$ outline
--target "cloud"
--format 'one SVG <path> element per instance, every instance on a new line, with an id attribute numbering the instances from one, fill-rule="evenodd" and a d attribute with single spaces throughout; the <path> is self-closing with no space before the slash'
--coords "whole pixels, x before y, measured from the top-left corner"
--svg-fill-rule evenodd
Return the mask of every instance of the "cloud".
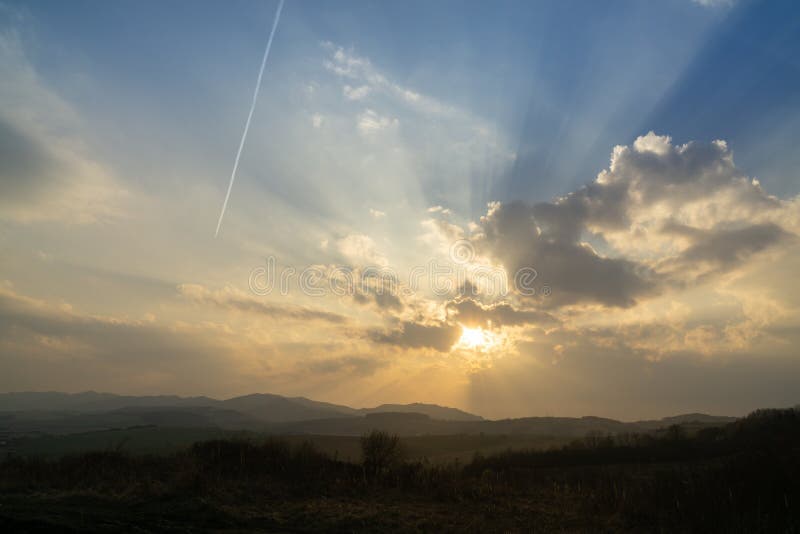
<path id="1" fill-rule="evenodd" d="M 790 346 L 761 345 L 756 350 L 731 354 L 722 347 L 704 355 L 688 350 L 659 360 L 648 359 L 645 351 L 635 349 L 618 342 L 607 343 L 606 337 L 591 336 L 589 332 L 564 332 L 558 335 L 542 336 L 519 347 L 522 357 L 498 359 L 490 368 L 471 374 L 467 406 L 481 409 L 487 417 L 523 417 L 535 413 L 557 416 L 621 416 L 628 420 L 659 417 L 694 411 L 701 407 L 707 413 L 741 416 L 761 406 L 788 406 L 797 402 L 795 393 L 800 385 L 800 362 L 791 352 Z"/>
<path id="2" fill-rule="evenodd" d="M 298 306 L 272 304 L 248 295 L 232 288 L 226 288 L 222 290 L 213 291 L 201 285 L 195 284 L 180 284 L 178 288 L 179 293 L 184 297 L 198 304 L 209 305 L 225 310 L 234 310 L 247 313 L 253 313 L 266 316 L 277 321 L 320 321 L 335 324 L 345 324 L 350 320 L 342 315 L 326 311 L 306 308 Z"/>
<path id="3" fill-rule="evenodd" d="M 300 365 L 304 369 L 308 372 L 318 374 L 336 374 L 356 376 L 368 376 L 372 375 L 377 371 L 388 366 L 389 362 L 374 357 L 354 356 L 343 356 L 341 357 L 314 360 Z"/>
<path id="4" fill-rule="evenodd" d="M 386 217 L 386 213 L 382 211 L 373 208 L 369 208 L 369 212 L 370 216 L 374 219 L 381 219 Z"/>
<path id="5" fill-rule="evenodd" d="M 670 137 L 649 133 L 636 139 L 632 145 L 614 147 L 609 168 L 601 172 L 595 181 L 556 200 L 532 205 L 492 203 L 480 222 L 474 241 L 479 248 L 507 268 L 510 278 L 522 268 L 534 269 L 538 283 L 552 287 L 552 298 L 538 299 L 542 305 L 551 306 L 590 303 L 613 307 L 631 307 L 641 298 L 652 296 L 671 286 L 683 286 L 704 281 L 709 276 L 737 268 L 759 253 L 789 241 L 798 229 L 800 206 L 797 199 L 782 200 L 764 193 L 758 181 L 747 177 L 735 167 L 732 153 L 725 142 L 673 144 Z"/>
<path id="6" fill-rule="evenodd" d="M 353 233 L 336 240 L 335 244 L 338 251 L 345 259 L 354 265 L 371 266 L 383 266 L 388 265 L 388 260 L 379 250 L 374 240 L 365 234 Z"/>
<path id="7" fill-rule="evenodd" d="M 501 135 L 496 126 L 467 111 L 449 104 L 439 99 L 398 83 L 375 67 L 368 58 L 329 42 L 324 42 L 321 46 L 331 54 L 322 64 L 327 70 L 342 78 L 360 84 L 356 89 L 347 84 L 343 87 L 344 96 L 350 100 L 359 100 L 370 94 L 383 95 L 383 103 L 392 105 L 393 115 L 407 117 L 412 121 L 416 119 L 427 120 L 429 131 L 424 136 L 419 133 L 419 125 L 414 124 L 415 131 L 414 136 L 424 139 L 428 150 L 433 137 L 442 135 L 448 142 L 442 148 L 459 153 L 459 160 L 450 164 L 463 163 L 467 169 L 475 167 L 479 162 L 485 165 L 487 157 L 493 163 L 501 165 L 513 162 L 517 155 L 511 148 L 508 139 Z M 396 126 L 398 119 L 391 119 Z"/>
<path id="8" fill-rule="evenodd" d="M 330 43 L 321 43 L 324 54 L 322 63 L 327 75 L 319 81 L 325 92 L 328 107 L 324 109 L 331 150 L 335 145 L 336 159 L 321 172 L 328 174 L 335 168 L 351 177 L 364 176 L 363 185 L 356 194 L 371 193 L 368 202 L 395 200 L 397 192 L 405 197 L 409 207 L 416 209 L 446 197 L 449 207 L 455 210 L 473 208 L 476 201 L 483 204 L 488 198 L 475 199 L 475 188 L 464 187 L 465 181 L 487 183 L 483 196 L 490 190 L 487 182 L 503 174 L 515 161 L 514 144 L 501 126 L 447 101 L 449 89 L 437 84 L 435 77 L 421 81 L 432 90 L 441 89 L 437 96 L 406 85 L 391 73 L 380 68 L 366 56 Z"/>
<path id="9" fill-rule="evenodd" d="M 536 310 L 520 310 L 507 303 L 498 303 L 490 305 L 484 305 L 472 299 L 466 298 L 447 302 L 446 309 L 452 315 L 454 320 L 468 327 L 489 327 L 516 326 L 537 324 L 542 325 L 553 325 L 557 323 L 557 319 L 547 312 Z"/>
<path id="10" fill-rule="evenodd" d="M 734 4 L 735 0 L 690 0 L 694 3 L 703 7 L 710 8 L 725 7 L 729 7 Z"/>
<path id="11" fill-rule="evenodd" d="M 745 225 L 740 228 L 725 228 L 706 230 L 677 226 L 664 228 L 665 233 L 671 231 L 678 235 L 683 235 L 691 242 L 690 246 L 680 253 L 679 257 L 673 260 L 674 269 L 701 269 L 704 275 L 726 271 L 739 265 L 753 255 L 770 247 L 796 239 L 795 235 L 772 223 Z"/>
<path id="12" fill-rule="evenodd" d="M 359 100 L 373 92 L 379 92 L 404 104 L 421 113 L 448 116 L 459 115 L 460 111 L 433 98 L 419 93 L 407 87 L 392 81 L 375 67 L 368 58 L 357 55 L 353 51 L 338 47 L 332 43 L 327 42 L 322 45 L 331 53 L 330 58 L 323 63 L 326 69 L 341 77 L 360 82 L 360 86 L 356 88 L 345 85 L 343 90 L 346 97 L 351 100 Z"/>
<path id="13" fill-rule="evenodd" d="M 657 135 L 651 132 L 636 139 L 632 146 L 616 146 L 612 153 L 610 167 L 600 173 L 595 181 L 552 202 L 536 205 L 536 211 L 544 230 L 563 238 L 575 240 L 583 229 L 615 238 L 620 232 L 625 235 L 624 242 L 631 237 L 637 238 L 636 247 L 645 242 L 668 220 L 691 226 L 709 228 L 720 223 L 759 219 L 765 210 L 771 212 L 782 209 L 781 201 L 764 193 L 757 181 L 749 179 L 735 167 L 732 154 L 724 140 L 705 143 L 694 142 L 673 146 L 670 137 Z M 650 243 L 658 247 L 662 243 Z"/>
<path id="14" fill-rule="evenodd" d="M 392 288 L 380 286 L 378 287 L 371 286 L 367 283 L 362 283 L 361 288 L 353 293 L 353 298 L 356 303 L 363 304 L 372 304 L 377 307 L 379 311 L 388 311 L 397 312 L 401 311 L 404 307 L 403 301 L 392 290 Z"/>
<path id="15" fill-rule="evenodd" d="M 403 321 L 398 328 L 387 332 L 374 330 L 369 333 L 369 337 L 376 343 L 393 345 L 402 348 L 408 349 L 412 348 L 417 349 L 429 348 L 441 352 L 448 352 L 461 336 L 461 330 L 460 326 L 445 323 L 423 324 L 411 321 Z"/>
<path id="16" fill-rule="evenodd" d="M 440 205 L 436 205 L 436 206 L 429 207 L 427 210 L 428 213 L 436 213 L 447 216 L 452 214 L 451 210 Z"/>
<path id="17" fill-rule="evenodd" d="M 370 86 L 364 85 L 355 88 L 348 85 L 343 86 L 343 93 L 345 97 L 349 100 L 361 100 L 370 94 L 371 90 Z"/>
<path id="18" fill-rule="evenodd" d="M 401 312 L 406 307 L 401 295 L 398 277 L 396 272 L 390 268 L 374 263 L 359 263 L 355 265 L 337 265 L 317 266 L 321 278 L 334 295 L 351 298 L 356 304 L 373 306 L 380 314 Z M 351 259 L 361 258 L 363 254 L 355 254 Z"/>
<path id="19" fill-rule="evenodd" d="M 208 325 L 198 328 L 186 325 L 169 327 L 155 323 L 148 317 L 138 320 L 128 318 L 83 314 L 64 303 L 54 304 L 21 295 L 6 287 L 0 287 L 0 387 L 4 389 L 42 389 L 79 390 L 93 388 L 100 384 L 110 390 L 126 391 L 138 388 L 142 390 L 186 388 L 189 384 L 203 384 L 208 392 L 227 385 L 232 374 L 236 374 L 236 357 L 231 357 L 231 346 L 224 342 L 225 332 Z"/>
<path id="20" fill-rule="evenodd" d="M 499 261 L 506 268 L 510 280 L 519 280 L 517 273 L 530 269 L 536 279 L 552 288 L 552 294 L 545 300 L 539 299 L 542 305 L 554 306 L 581 303 L 597 303 L 609 306 L 629 307 L 635 304 L 637 298 L 652 291 L 654 286 L 650 275 L 643 266 L 625 259 L 602 257 L 591 246 L 578 240 L 575 232 L 567 232 L 560 225 L 548 230 L 538 226 L 534 208 L 520 203 L 505 204 L 495 203 L 481 220 L 481 232 L 475 240 L 480 250 Z"/>
<path id="21" fill-rule="evenodd" d="M 304 392 L 315 375 L 366 377 L 387 366 L 388 362 L 373 354 L 354 354 L 360 347 L 351 335 L 346 345 L 336 341 L 315 342 L 308 330 L 296 341 L 256 336 L 266 327 L 234 328 L 229 320 L 223 324 L 205 321 L 191 323 L 184 320 L 167 323 L 150 315 L 137 319 L 115 316 L 92 315 L 80 312 L 65 303 L 54 303 L 23 296 L 0 282 L 0 390 L 51 389 L 63 391 L 78 391 L 101 387 L 114 391 L 191 394 L 200 391 L 209 394 L 229 395 L 249 391 L 268 391 L 281 385 L 291 391 Z M 226 312 L 241 306 L 237 301 L 222 297 L 210 300 L 212 306 Z M 265 313 L 272 317 L 272 310 L 245 305 L 245 313 Z M 292 319 L 315 321 L 320 317 L 301 313 Z M 281 317 L 287 314 L 279 309 L 275 315 Z"/>
<path id="22" fill-rule="evenodd" d="M 398 119 L 380 115 L 372 109 L 367 109 L 358 115 L 357 120 L 357 127 L 360 133 L 365 136 L 370 136 L 398 125 Z"/>
<path id="23" fill-rule="evenodd" d="M 0 170 L 0 218 L 26 223 L 44 221 L 54 221 L 84 224 L 115 218 L 121 214 L 121 206 L 128 193 L 117 181 L 108 169 L 89 155 L 78 127 L 80 119 L 70 105 L 55 93 L 46 87 L 25 55 L 20 39 L 14 32 L 0 31 L 0 77 L 5 81 L 0 86 L 0 99 L 4 104 L 0 114 L 0 161 L 4 162 Z"/>

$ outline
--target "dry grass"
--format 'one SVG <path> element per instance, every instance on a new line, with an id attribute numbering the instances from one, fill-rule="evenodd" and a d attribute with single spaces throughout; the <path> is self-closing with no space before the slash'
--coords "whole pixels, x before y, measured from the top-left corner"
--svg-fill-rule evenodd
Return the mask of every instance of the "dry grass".
<path id="1" fill-rule="evenodd" d="M 796 410 L 758 412 L 723 429 L 705 431 L 689 438 L 676 428 L 656 438 L 651 436 L 590 437 L 551 451 L 513 451 L 447 464 L 402 460 L 400 444 L 390 436 L 375 434 L 365 438 L 366 462 L 343 461 L 322 453 L 309 444 L 279 441 L 221 440 L 198 443 L 184 451 L 168 455 L 135 456 L 112 450 L 53 459 L 13 458 L 0 465 L 0 525 L 6 531 L 44 531 L 54 527 L 79 531 L 299 531 L 518 532 L 526 531 L 797 532 L 800 527 L 800 419 Z"/>

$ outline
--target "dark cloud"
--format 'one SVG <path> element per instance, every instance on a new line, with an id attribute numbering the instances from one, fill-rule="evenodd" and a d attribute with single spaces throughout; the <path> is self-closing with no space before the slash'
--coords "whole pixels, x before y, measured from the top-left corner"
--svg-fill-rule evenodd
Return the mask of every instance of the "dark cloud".
<path id="1" fill-rule="evenodd" d="M 532 211 L 540 231 L 548 238 L 566 242 L 574 242 L 579 241 L 587 225 L 598 225 L 604 228 L 626 228 L 630 223 L 627 211 L 629 188 L 625 182 L 603 183 L 593 182 L 553 202 L 545 202 L 534 205 Z"/>
<path id="2" fill-rule="evenodd" d="M 403 309 L 403 303 L 399 297 L 388 288 L 381 290 L 374 288 L 363 288 L 362 290 L 354 292 L 353 297 L 354 301 L 359 304 L 366 305 L 370 304 L 375 306 L 379 311 L 392 311 L 396 312 Z"/>
<path id="3" fill-rule="evenodd" d="M 577 241 L 579 232 L 567 230 L 562 232 L 556 227 L 545 232 L 537 225 L 536 209 L 519 203 L 505 204 L 494 204 L 487 215 L 482 218 L 483 234 L 478 243 L 504 265 L 511 280 L 515 280 L 515 274 L 524 268 L 533 268 L 536 272 L 537 284 L 550 286 L 552 292 L 547 298 L 538 298 L 541 305 L 550 306 L 578 303 L 598 303 L 610 306 L 626 307 L 634 305 L 637 298 L 654 290 L 653 275 L 643 266 L 630 260 L 602 257 L 586 244 Z"/>
<path id="4" fill-rule="evenodd" d="M 448 302 L 447 307 L 448 312 L 453 315 L 453 319 L 469 327 L 491 327 L 514 326 L 536 324 L 553 324 L 558 322 L 550 313 L 536 310 L 519 310 L 506 303 L 501 303 L 490 305 L 485 305 L 468 298 Z"/>
<path id="5" fill-rule="evenodd" d="M 689 245 L 677 256 L 666 259 L 659 266 L 660 271 L 671 274 L 672 279 L 680 283 L 687 281 L 699 281 L 721 273 L 727 272 L 744 264 L 754 255 L 781 244 L 796 242 L 796 236 L 773 223 L 753 224 L 733 228 L 722 226 L 708 230 L 680 224 L 670 221 L 661 229 L 664 234 L 678 236 L 688 241 Z"/>
<path id="6" fill-rule="evenodd" d="M 461 336 L 461 328 L 457 325 L 443 323 L 427 325 L 404 320 L 398 328 L 389 332 L 373 331 L 369 333 L 369 338 L 378 343 L 394 345 L 403 348 L 430 348 L 442 352 L 448 352 Z"/>
<path id="7" fill-rule="evenodd" d="M 773 223 L 752 225 L 737 229 L 722 229 L 703 233 L 697 237 L 695 243 L 681 254 L 681 262 L 710 262 L 721 267 L 727 267 L 737 264 L 752 255 L 780 242 L 790 239 L 794 236 Z"/>

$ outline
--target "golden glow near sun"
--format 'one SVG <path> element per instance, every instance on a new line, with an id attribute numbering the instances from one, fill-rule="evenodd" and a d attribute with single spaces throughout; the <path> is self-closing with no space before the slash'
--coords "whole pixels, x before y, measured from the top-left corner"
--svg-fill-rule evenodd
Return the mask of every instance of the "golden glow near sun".
<path id="1" fill-rule="evenodd" d="M 469 328 L 462 326 L 462 334 L 455 348 L 482 351 L 488 350 L 495 346 L 498 342 L 496 336 L 490 331 L 479 328 Z"/>

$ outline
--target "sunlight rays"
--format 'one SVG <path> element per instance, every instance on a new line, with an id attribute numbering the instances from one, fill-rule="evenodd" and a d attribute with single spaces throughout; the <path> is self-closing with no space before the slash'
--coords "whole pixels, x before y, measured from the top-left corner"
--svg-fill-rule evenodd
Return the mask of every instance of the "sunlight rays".
<path id="1" fill-rule="evenodd" d="M 462 325 L 462 334 L 458 341 L 454 347 L 456 349 L 462 349 L 483 352 L 491 350 L 499 344 L 499 340 L 496 334 L 490 331 L 479 328 L 467 328 Z"/>

